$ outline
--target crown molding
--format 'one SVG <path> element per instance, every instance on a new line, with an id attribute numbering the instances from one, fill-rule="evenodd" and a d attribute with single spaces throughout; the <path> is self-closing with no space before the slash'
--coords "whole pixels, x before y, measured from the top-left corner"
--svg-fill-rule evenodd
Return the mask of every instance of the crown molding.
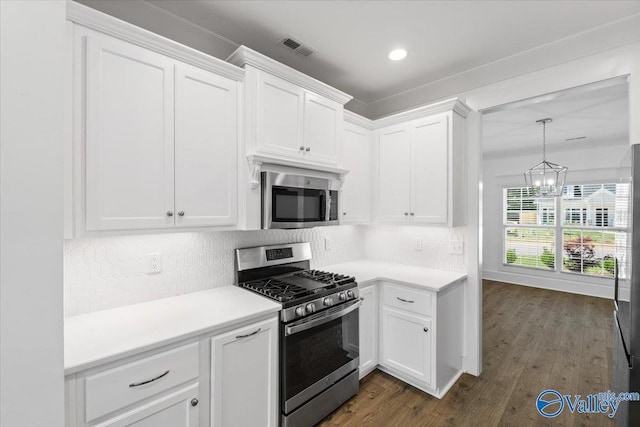
<path id="1" fill-rule="evenodd" d="M 343 105 L 350 101 L 353 97 L 326 84 L 277 61 L 247 47 L 243 45 L 235 50 L 226 60 L 230 63 L 240 67 L 244 67 L 248 65 L 278 77 L 340 103 Z"/>
<path id="2" fill-rule="evenodd" d="M 87 6 L 71 1 L 66 2 L 66 19 L 73 22 L 140 46 L 164 55 L 237 81 L 244 81 L 244 70 L 234 65 L 164 37 L 121 20 Z"/>
<path id="3" fill-rule="evenodd" d="M 445 112 L 452 111 L 464 118 L 473 110 L 457 98 L 452 98 L 432 104 L 426 105 L 413 109 L 388 116 L 373 121 L 374 127 L 376 129 L 392 125 L 401 123 L 426 116 Z"/>
<path id="4" fill-rule="evenodd" d="M 374 121 L 367 118 L 345 109 L 344 112 L 344 121 L 370 130 L 374 130 Z"/>

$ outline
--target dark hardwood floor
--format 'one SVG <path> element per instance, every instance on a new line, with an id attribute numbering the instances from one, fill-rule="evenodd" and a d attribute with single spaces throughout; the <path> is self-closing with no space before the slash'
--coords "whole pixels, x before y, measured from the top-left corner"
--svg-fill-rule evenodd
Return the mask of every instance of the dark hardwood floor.
<path id="1" fill-rule="evenodd" d="M 589 394 L 610 390 L 612 312 L 614 304 L 609 300 L 488 281 L 484 281 L 483 298 L 483 370 L 479 378 L 465 373 L 441 401 L 382 372 L 375 371 L 362 380 L 359 393 L 322 422 L 320 427 L 349 426 L 534 426 L 550 425 L 567 426 L 613 426 L 613 422 L 601 414 L 571 414 L 566 408 L 557 418 L 547 419 L 539 415 L 535 407 L 535 399 L 541 391 L 551 388 L 565 394 Z"/>

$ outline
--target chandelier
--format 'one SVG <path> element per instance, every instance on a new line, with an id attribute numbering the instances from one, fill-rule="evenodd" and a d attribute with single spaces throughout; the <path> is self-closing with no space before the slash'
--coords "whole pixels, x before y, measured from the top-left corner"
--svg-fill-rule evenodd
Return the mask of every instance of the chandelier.
<path id="1" fill-rule="evenodd" d="M 544 118 L 546 119 L 537 120 L 536 123 L 541 123 L 543 127 L 543 157 L 540 163 L 527 170 L 524 174 L 526 186 L 533 197 L 557 197 L 562 195 L 563 189 L 568 168 L 551 162 L 547 161 L 546 156 L 546 124 L 552 122 L 552 118 Z"/>

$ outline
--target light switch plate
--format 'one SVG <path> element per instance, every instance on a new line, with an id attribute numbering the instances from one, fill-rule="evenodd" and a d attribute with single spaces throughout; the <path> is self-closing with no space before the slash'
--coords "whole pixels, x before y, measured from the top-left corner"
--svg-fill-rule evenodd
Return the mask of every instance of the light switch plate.
<path id="1" fill-rule="evenodd" d="M 464 253 L 464 241 L 458 241 L 450 241 L 450 254 L 457 255 L 463 255 Z"/>
<path id="2" fill-rule="evenodd" d="M 325 238 L 324 240 L 325 246 L 325 250 L 330 251 L 332 248 L 332 242 L 330 238 Z"/>

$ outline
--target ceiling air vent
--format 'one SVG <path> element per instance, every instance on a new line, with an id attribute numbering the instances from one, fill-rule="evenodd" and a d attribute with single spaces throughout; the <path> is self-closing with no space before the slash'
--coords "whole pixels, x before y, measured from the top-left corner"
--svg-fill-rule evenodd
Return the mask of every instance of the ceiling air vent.
<path id="1" fill-rule="evenodd" d="M 291 37 L 288 36 L 278 42 L 280 44 L 297 53 L 303 56 L 308 57 L 314 53 L 314 49 L 313 49 L 308 46 L 306 46 L 302 43 L 297 41 Z"/>

